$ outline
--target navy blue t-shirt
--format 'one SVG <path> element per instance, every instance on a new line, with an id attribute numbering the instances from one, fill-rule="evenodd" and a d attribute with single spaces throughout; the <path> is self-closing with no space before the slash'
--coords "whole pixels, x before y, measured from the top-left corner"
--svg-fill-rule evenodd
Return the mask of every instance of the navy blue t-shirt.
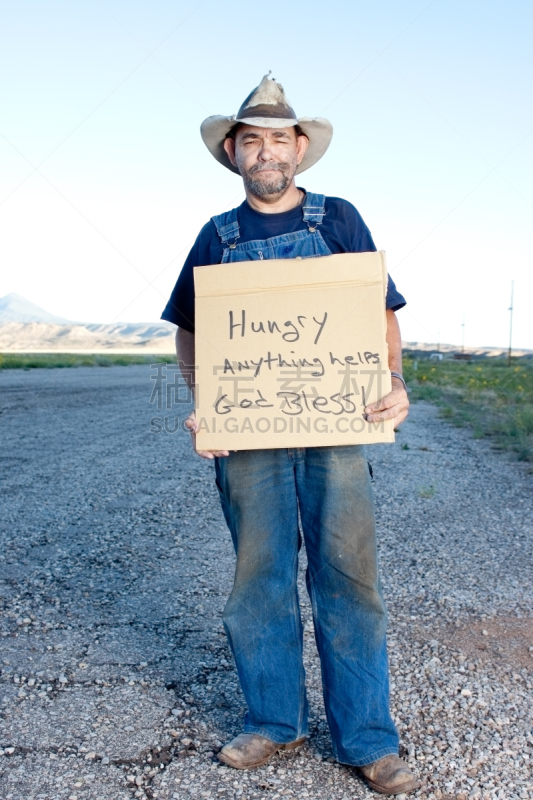
<path id="1" fill-rule="evenodd" d="M 161 318 L 194 333 L 194 290 L 193 267 L 221 264 L 224 249 L 214 224 L 211 219 L 201 230 L 186 260 Z M 332 254 L 367 252 L 376 250 L 371 234 L 355 207 L 344 199 L 327 197 L 325 203 L 325 215 L 319 229 L 322 236 Z M 265 239 L 306 229 L 306 224 L 303 220 L 303 205 L 285 212 L 272 214 L 254 211 L 245 200 L 237 211 L 240 231 L 239 242 Z M 407 304 L 389 276 L 386 300 L 386 307 L 395 311 Z"/>

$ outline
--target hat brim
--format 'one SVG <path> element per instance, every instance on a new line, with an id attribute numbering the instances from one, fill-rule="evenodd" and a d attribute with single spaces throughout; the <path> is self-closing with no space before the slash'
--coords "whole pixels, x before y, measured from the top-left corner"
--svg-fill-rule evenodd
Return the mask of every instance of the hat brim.
<path id="1" fill-rule="evenodd" d="M 235 117 L 228 117 L 215 115 L 209 117 L 202 122 L 200 130 L 205 145 L 216 160 L 232 172 L 239 174 L 238 168 L 232 165 L 227 155 L 223 145 L 227 134 L 238 122 L 259 127 L 274 128 L 292 127 L 298 124 L 309 141 L 309 145 L 302 161 L 296 169 L 296 175 L 308 169 L 321 159 L 328 148 L 333 134 L 333 128 L 328 119 L 304 117 L 297 119 L 287 119 L 260 117 L 252 117 L 240 120 Z"/>

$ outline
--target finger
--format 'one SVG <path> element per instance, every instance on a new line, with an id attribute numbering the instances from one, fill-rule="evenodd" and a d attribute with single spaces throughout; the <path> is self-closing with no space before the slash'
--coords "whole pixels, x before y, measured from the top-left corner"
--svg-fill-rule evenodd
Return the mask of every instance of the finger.
<path id="1" fill-rule="evenodd" d="M 399 428 L 408 415 L 408 410 L 403 410 L 393 421 L 393 429 L 396 430 Z"/>
<path id="2" fill-rule="evenodd" d="M 396 402 L 387 402 L 385 397 L 380 403 L 373 404 L 365 408 L 365 414 L 376 414 L 381 413 L 393 408 L 401 408 L 401 405 Z"/>
<path id="3" fill-rule="evenodd" d="M 195 452 L 199 455 L 200 455 L 200 451 L 197 450 L 196 445 L 196 431 L 194 428 L 190 428 L 191 438 L 192 445 Z"/>
<path id="4" fill-rule="evenodd" d="M 393 426 L 395 430 L 401 426 L 401 425 L 408 415 L 408 411 L 404 411 L 394 420 L 393 425 Z"/>
<path id="5" fill-rule="evenodd" d="M 368 414 L 374 412 L 376 412 L 382 410 L 382 406 L 383 400 L 380 401 L 372 404 L 371 404 L 365 407 L 364 411 Z"/>
<path id="6" fill-rule="evenodd" d="M 220 451 L 196 450 L 197 454 L 201 457 L 212 461 L 215 457 L 225 457 L 229 456 L 229 452 L 224 450 Z"/>
<path id="7" fill-rule="evenodd" d="M 398 388 L 393 390 L 378 401 L 365 407 L 365 412 L 370 413 L 377 411 L 381 411 L 391 407 L 402 403 L 402 398 L 407 404 L 408 402 L 407 395 L 403 389 Z"/>
<path id="8" fill-rule="evenodd" d="M 202 458 L 209 460 L 214 460 L 214 456 L 212 452 L 210 451 L 199 451 L 197 450 L 196 452 L 199 457 Z"/>
<path id="9" fill-rule="evenodd" d="M 369 414 L 367 414 L 367 421 L 372 422 L 379 422 L 391 419 L 393 419 L 401 414 L 404 409 L 399 405 L 395 405 L 382 411 Z"/>
<path id="10" fill-rule="evenodd" d="M 393 396 L 391 393 L 382 398 L 378 401 L 365 407 L 365 411 L 368 413 L 379 412 L 398 404 L 398 398 Z"/>

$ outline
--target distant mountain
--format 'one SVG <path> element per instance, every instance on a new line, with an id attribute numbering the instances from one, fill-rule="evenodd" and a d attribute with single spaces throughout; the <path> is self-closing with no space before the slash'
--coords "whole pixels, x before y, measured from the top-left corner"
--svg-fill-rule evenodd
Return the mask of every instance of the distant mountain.
<path id="1" fill-rule="evenodd" d="M 135 353 L 137 352 L 170 354 L 174 352 L 175 326 L 167 322 L 133 323 L 118 322 L 107 324 L 87 324 L 75 322 L 53 315 L 16 293 L 12 293 L 0 299 L 0 353 L 15 352 L 113 352 Z"/>
<path id="2" fill-rule="evenodd" d="M 15 293 L 10 293 L 0 299 L 0 323 L 8 323 L 12 322 L 23 323 L 28 323 L 35 322 L 62 325 L 69 325 L 76 324 L 70 320 L 51 314 L 22 296 Z"/>
<path id="3" fill-rule="evenodd" d="M 167 322 L 144 324 L 121 323 L 80 325 L 55 324 L 36 322 L 23 323 L 17 322 L 0 322 L 0 353 L 27 352 L 50 352 L 97 353 L 106 352 L 170 354 L 174 352 L 175 326 Z"/>

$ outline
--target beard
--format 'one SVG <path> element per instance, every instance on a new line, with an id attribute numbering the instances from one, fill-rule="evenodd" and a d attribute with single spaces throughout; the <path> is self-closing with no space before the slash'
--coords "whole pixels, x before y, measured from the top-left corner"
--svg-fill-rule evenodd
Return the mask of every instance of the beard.
<path id="1" fill-rule="evenodd" d="M 263 200 L 275 202 L 278 199 L 286 192 L 290 185 L 295 174 L 296 166 L 288 163 L 280 162 L 269 164 L 257 164 L 247 171 L 242 171 L 241 173 L 246 189 L 253 195 Z M 275 170 L 277 174 L 271 174 L 267 177 L 260 174 L 266 170 Z"/>

